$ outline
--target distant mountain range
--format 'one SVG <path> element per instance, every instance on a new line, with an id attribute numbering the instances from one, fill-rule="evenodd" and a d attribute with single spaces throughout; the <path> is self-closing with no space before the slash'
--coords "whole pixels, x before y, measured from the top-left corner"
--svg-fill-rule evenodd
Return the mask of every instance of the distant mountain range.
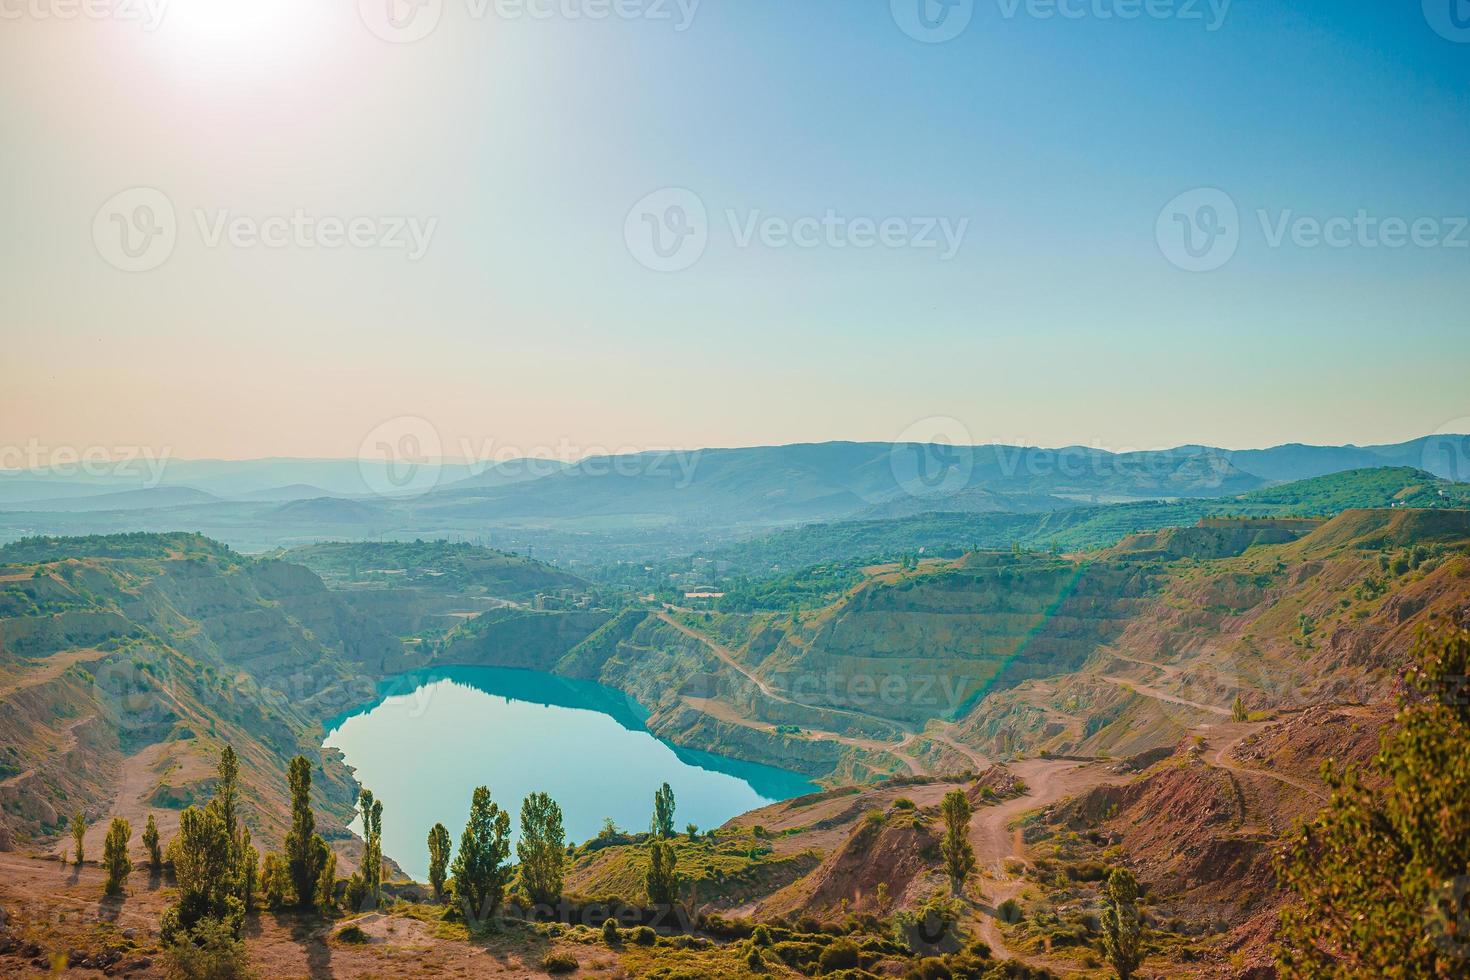
<path id="1" fill-rule="evenodd" d="M 590 458 L 571 464 L 516 460 L 484 468 L 456 462 L 412 469 L 356 460 L 170 460 L 152 485 L 138 484 L 147 474 L 141 463 L 110 478 L 33 470 L 0 472 L 0 541 L 40 533 L 106 533 L 124 530 L 199 530 L 250 551 L 328 539 L 443 537 L 478 540 L 494 532 L 499 547 L 548 549 L 547 557 L 638 558 L 698 550 L 775 527 L 838 521 L 903 519 L 926 514 L 1028 514 L 1141 501 L 1228 498 L 1293 481 L 1356 469 L 1404 466 L 1456 481 L 1470 478 L 1470 436 L 1432 436 L 1394 445 L 1325 447 L 1293 444 L 1254 451 L 1191 446 L 1152 452 L 1114 453 L 1098 449 L 837 442 L 749 448 L 651 452 Z"/>

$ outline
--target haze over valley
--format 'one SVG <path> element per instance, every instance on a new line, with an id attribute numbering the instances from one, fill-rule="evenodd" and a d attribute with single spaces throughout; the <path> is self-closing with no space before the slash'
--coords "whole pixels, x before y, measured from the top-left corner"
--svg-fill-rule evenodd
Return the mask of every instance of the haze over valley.
<path id="1" fill-rule="evenodd" d="M 463 978 L 641 980 L 1459 980 L 1470 976 L 1470 255 L 1470 1 L 1237 3 L 1230 0 L 358 0 L 0 0 L 0 364 L 0 977 L 156 980 Z"/>

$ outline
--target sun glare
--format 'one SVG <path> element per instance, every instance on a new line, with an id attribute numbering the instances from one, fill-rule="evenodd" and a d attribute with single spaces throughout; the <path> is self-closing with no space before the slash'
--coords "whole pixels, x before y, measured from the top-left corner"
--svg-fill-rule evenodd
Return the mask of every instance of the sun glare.
<path id="1" fill-rule="evenodd" d="M 298 61 L 325 43 L 324 12 L 327 5 L 290 0 L 164 0 L 163 13 L 153 39 L 166 54 L 188 68 L 200 72 L 227 71 L 237 76 L 255 70 L 274 70 Z"/>

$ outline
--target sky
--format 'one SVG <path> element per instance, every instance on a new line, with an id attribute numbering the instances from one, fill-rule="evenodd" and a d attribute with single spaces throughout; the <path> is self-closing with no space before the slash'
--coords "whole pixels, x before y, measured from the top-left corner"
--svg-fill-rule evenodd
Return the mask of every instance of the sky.
<path id="1" fill-rule="evenodd" d="M 1 447 L 39 453 L 143 446 L 178 457 L 355 456 L 384 434 L 414 433 L 433 455 L 578 455 L 630 449 L 915 438 L 1139 449 L 1185 444 L 1378 443 L 1470 427 L 1470 19 L 1449 0 L 1393 3 L 1239 0 L 331 0 L 0 0 Z"/>

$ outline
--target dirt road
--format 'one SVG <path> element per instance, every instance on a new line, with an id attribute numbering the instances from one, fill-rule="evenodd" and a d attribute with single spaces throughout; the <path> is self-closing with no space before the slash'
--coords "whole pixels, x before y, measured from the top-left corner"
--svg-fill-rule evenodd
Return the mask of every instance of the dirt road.
<path id="1" fill-rule="evenodd" d="M 801 735 L 818 741 L 831 741 L 869 751 L 890 754 L 904 763 L 911 775 L 928 775 L 927 770 L 915 759 L 903 751 L 920 737 L 911 733 L 902 742 L 888 743 L 816 729 L 804 728 Z M 696 710 L 725 722 L 769 733 L 775 733 L 776 726 L 742 716 L 732 705 L 717 699 L 682 696 L 683 702 Z"/>
<path id="2" fill-rule="evenodd" d="M 998 957 L 1022 958 L 1007 946 L 999 928 L 999 908 L 1007 899 L 1016 897 L 1025 887 L 1024 880 L 1005 871 L 1007 859 L 1026 861 L 1026 849 L 1019 830 L 1011 830 L 1008 825 L 1023 813 L 1045 806 L 1099 785 L 1125 782 L 1130 776 L 1105 772 L 1100 763 L 1034 759 L 1012 763 L 1010 769 L 1027 784 L 1025 795 L 976 810 L 970 825 L 970 838 L 980 869 L 991 877 L 981 880 L 984 894 L 978 926 L 979 935 Z"/>
<path id="3" fill-rule="evenodd" d="M 1227 718 L 1231 718 L 1231 711 L 1225 708 L 1206 704 L 1179 697 L 1129 679 L 1106 675 L 1102 675 L 1100 680 L 1130 689 L 1140 695 L 1173 704 L 1192 708 L 1215 715 Z"/>
<path id="4" fill-rule="evenodd" d="M 1329 794 L 1323 785 L 1310 782 L 1267 769 L 1242 765 L 1231 758 L 1236 748 L 1249 737 L 1267 727 L 1271 722 L 1252 722 L 1234 723 L 1200 729 L 1197 734 L 1206 741 L 1211 751 L 1204 757 L 1208 764 L 1247 778 L 1263 778 L 1275 781 L 1303 791 L 1325 802 L 1329 799 Z"/>

